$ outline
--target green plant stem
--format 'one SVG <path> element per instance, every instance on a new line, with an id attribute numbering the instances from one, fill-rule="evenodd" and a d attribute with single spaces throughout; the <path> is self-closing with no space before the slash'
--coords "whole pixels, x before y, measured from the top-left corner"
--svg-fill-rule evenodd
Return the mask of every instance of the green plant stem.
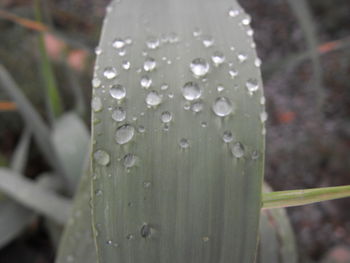
<path id="1" fill-rule="evenodd" d="M 48 111 L 52 120 L 56 118 L 61 115 L 62 111 L 62 105 L 56 81 L 50 61 L 46 50 L 43 33 L 39 33 L 39 48 L 41 64 L 41 68 L 45 86 L 47 95 L 46 100 Z M 37 22 L 42 22 L 42 18 L 40 8 L 40 0 L 35 0 L 35 14 Z"/>
<path id="2" fill-rule="evenodd" d="M 329 187 L 320 188 L 308 189 L 299 190 L 279 191 L 268 193 L 263 193 L 262 204 L 262 209 L 266 209 L 288 207 L 297 206 L 309 204 L 336 199 L 347 197 L 350 197 L 350 185 L 345 186 Z"/>

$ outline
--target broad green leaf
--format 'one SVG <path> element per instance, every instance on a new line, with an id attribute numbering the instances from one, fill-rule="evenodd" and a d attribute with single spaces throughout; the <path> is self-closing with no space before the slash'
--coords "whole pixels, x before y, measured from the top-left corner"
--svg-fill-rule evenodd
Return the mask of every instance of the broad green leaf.
<path id="1" fill-rule="evenodd" d="M 260 225 L 260 241 L 258 257 L 257 263 L 297 263 L 297 251 L 296 247 L 294 234 L 287 215 L 285 209 L 281 208 L 280 209 L 266 210 L 261 210 Z M 265 185 L 265 191 L 270 191 L 270 189 Z"/>
<path id="2" fill-rule="evenodd" d="M 93 220 L 99 263 L 115 262 L 132 263 L 147 262 L 152 263 L 171 262 L 210 263 L 254 263 L 257 242 L 263 172 L 264 150 L 264 101 L 259 68 L 260 62 L 256 57 L 249 17 L 235 1 L 183 0 L 154 0 L 120 1 L 116 0 L 109 6 L 97 52 L 98 56 L 94 74 L 92 107 L 93 111 L 92 196 Z"/>
<path id="3" fill-rule="evenodd" d="M 56 221 L 57 223 L 64 224 L 68 218 L 70 211 L 71 205 L 68 199 L 61 197 L 57 194 L 24 177 L 22 177 L 17 173 L 5 168 L 0 168 L 0 191 L 7 195 L 14 200 L 27 207 Z"/>
<path id="4" fill-rule="evenodd" d="M 52 134 L 52 138 L 53 144 L 58 155 L 65 170 L 65 174 L 67 174 L 67 178 L 69 183 L 69 187 L 74 191 L 80 179 L 83 170 L 83 166 L 89 147 L 89 134 L 83 122 L 76 114 L 72 113 L 67 113 L 56 121 Z"/>
<path id="5" fill-rule="evenodd" d="M 21 233 L 28 224 L 32 222 L 36 215 L 29 209 L 27 209 L 12 200 L 7 199 L 5 200 L 1 200 L 0 203 L 0 248 L 6 245 Z"/>
<path id="6" fill-rule="evenodd" d="M 91 182 L 90 183 L 89 173 L 84 173 L 81 178 L 81 181 L 74 201 L 73 212 L 68 222 L 65 227 L 65 231 L 61 240 L 56 260 L 55 263 L 68 263 L 72 262 L 81 263 L 97 263 L 97 258 L 96 251 L 92 234 L 91 212 L 89 204 L 90 200 Z"/>

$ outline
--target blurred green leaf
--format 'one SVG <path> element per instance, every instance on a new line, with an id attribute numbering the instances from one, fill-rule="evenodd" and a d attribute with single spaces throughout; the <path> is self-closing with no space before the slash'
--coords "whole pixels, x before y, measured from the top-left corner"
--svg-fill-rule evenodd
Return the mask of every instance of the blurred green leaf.
<path id="1" fill-rule="evenodd" d="M 4 168 L 0 168 L 0 191 L 7 195 L 9 197 L 23 205 L 33 210 L 50 218 L 58 223 L 63 224 L 66 222 L 69 216 L 71 205 L 69 200 L 65 198 L 60 196 L 54 192 L 49 190 L 30 180 L 21 176 L 15 172 Z"/>
<path id="2" fill-rule="evenodd" d="M 23 133 L 12 157 L 11 164 L 10 166 L 12 170 L 16 171 L 14 172 L 22 173 L 25 168 L 27 162 L 28 156 L 28 151 L 30 140 L 31 133 L 29 129 L 27 127 Z"/>
<path id="3" fill-rule="evenodd" d="M 83 167 L 89 148 L 90 137 L 85 125 L 79 117 L 74 113 L 66 113 L 60 118 L 56 121 L 54 126 L 53 131 L 51 135 L 52 141 L 58 155 L 61 160 L 65 170 L 65 174 L 67 174 L 67 178 L 69 183 L 69 187 L 74 191 L 80 179 L 80 177 L 83 171 Z"/>

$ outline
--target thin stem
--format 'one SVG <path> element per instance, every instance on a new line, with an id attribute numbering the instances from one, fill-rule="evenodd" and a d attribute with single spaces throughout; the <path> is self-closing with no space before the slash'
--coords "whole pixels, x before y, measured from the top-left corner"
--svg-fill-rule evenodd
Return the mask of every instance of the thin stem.
<path id="1" fill-rule="evenodd" d="M 268 193 L 263 193 L 262 204 L 262 209 L 279 208 L 297 206 L 315 203 L 318 202 L 336 199 L 347 197 L 350 197 L 350 185 L 345 186 L 329 187 L 320 188 L 308 189 L 299 190 L 279 191 Z"/>

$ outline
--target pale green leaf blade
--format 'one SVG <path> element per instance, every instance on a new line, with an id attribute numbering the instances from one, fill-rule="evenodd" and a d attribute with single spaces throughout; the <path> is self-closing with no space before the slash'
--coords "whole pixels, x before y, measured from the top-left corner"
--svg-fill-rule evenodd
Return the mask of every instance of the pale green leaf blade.
<path id="1" fill-rule="evenodd" d="M 83 122 L 76 114 L 72 113 L 65 113 L 61 118 L 57 120 L 54 126 L 51 136 L 55 149 L 60 159 L 65 171 L 70 188 L 74 190 L 76 187 L 80 179 L 80 177 L 83 171 L 83 167 L 89 147 L 89 134 Z"/>
<path id="2" fill-rule="evenodd" d="M 28 157 L 28 153 L 30 141 L 31 133 L 29 129 L 25 129 L 25 130 L 22 135 L 18 144 L 12 157 L 11 163 L 10 165 L 11 169 L 19 173 L 22 173 L 26 165 Z"/>
<path id="3" fill-rule="evenodd" d="M 249 25 L 250 19 L 235 1 L 165 0 L 142 0 L 138 1 L 114 1 L 105 20 L 94 77 L 96 86 L 93 93 L 93 186 L 93 217 L 99 263 L 117 262 L 130 263 L 145 262 L 238 263 L 253 262 L 255 257 L 261 200 L 261 185 L 263 174 L 264 146 L 264 125 L 260 118 L 265 119 L 261 79 Z M 201 88 L 191 87 L 183 88 L 187 82 L 194 82 Z M 225 143 L 223 139 L 229 140 L 229 131 L 233 133 L 233 141 Z M 126 110 L 126 120 L 121 117 L 122 110 Z M 199 77 L 194 77 L 190 69 L 191 61 L 193 72 Z M 122 85 L 126 92 L 125 99 L 123 88 L 111 85 Z M 225 62 L 221 63 L 222 57 L 220 51 L 225 57 Z"/>
<path id="4" fill-rule="evenodd" d="M 8 169 L 0 168 L 0 192 L 4 193 L 14 200 L 27 207 L 56 221 L 57 223 L 64 224 L 68 218 L 70 211 L 71 205 L 68 199 L 61 197 L 57 194 L 53 192 L 48 190 L 36 183 Z"/>

